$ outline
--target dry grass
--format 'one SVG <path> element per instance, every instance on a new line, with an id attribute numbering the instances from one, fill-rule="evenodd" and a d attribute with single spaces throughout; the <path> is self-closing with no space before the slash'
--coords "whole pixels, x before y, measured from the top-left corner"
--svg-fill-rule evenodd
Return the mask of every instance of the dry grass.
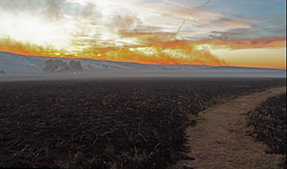
<path id="1" fill-rule="evenodd" d="M 242 97 L 227 103 L 222 103 L 206 110 L 200 113 L 198 117 L 190 116 L 193 121 L 196 117 L 197 125 L 194 127 L 188 127 L 186 131 L 188 138 L 187 146 L 190 147 L 189 157 L 195 158 L 195 160 L 187 160 L 178 162 L 173 168 L 234 168 L 238 169 L 240 168 L 244 169 L 249 168 L 264 168 L 268 169 L 275 168 L 279 168 L 278 164 L 280 163 L 283 155 L 267 154 L 264 152 L 269 148 L 261 142 L 256 142 L 254 138 L 249 136 L 248 134 L 251 129 L 247 127 L 247 119 L 243 114 L 247 112 L 266 100 L 270 97 L 278 95 L 286 92 L 286 87 L 282 87 L 280 88 L 276 88 L 263 92 Z"/>

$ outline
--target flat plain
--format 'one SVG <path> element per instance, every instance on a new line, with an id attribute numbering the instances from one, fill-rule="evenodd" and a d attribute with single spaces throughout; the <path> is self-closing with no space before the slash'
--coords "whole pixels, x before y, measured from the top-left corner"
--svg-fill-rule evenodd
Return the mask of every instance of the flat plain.
<path id="1" fill-rule="evenodd" d="M 0 167 L 77 168 L 166 168 L 174 165 L 177 161 L 188 158 L 185 154 L 188 149 L 185 145 L 187 140 L 185 130 L 189 126 L 195 126 L 197 121 L 188 119 L 192 113 L 195 117 L 200 112 L 216 104 L 230 101 L 240 96 L 263 91 L 273 87 L 286 86 L 286 78 L 150 78 L 134 79 L 105 79 L 99 80 L 95 79 L 44 81 L 16 81 L 0 83 Z"/>

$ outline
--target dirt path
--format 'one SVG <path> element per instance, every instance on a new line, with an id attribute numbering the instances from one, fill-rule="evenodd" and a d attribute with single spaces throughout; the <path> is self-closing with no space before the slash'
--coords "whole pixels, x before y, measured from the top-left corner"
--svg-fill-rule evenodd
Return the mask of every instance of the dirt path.
<path id="1" fill-rule="evenodd" d="M 259 104 L 263 102 L 268 98 L 286 92 L 286 87 L 281 88 L 274 88 L 264 92 L 251 94 L 226 103 L 219 104 L 200 113 L 197 119 L 197 125 L 194 127 L 188 127 L 186 131 L 188 138 L 187 146 L 191 148 L 188 157 L 195 158 L 195 160 L 189 160 L 181 161 L 176 164 L 175 168 L 236 168 L 236 169 L 240 168 L 244 169 L 251 168 L 267 168 L 278 168 L 278 163 L 282 156 L 280 155 L 267 155 L 264 151 L 268 148 L 260 142 L 255 142 L 254 138 L 247 135 L 251 128 L 247 128 L 247 121 L 246 116 L 242 115 L 243 114 L 254 108 Z"/>

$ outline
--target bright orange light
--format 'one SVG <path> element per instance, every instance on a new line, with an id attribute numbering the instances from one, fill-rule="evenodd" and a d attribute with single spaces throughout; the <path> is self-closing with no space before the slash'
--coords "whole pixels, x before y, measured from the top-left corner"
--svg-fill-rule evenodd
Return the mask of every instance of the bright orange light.
<path id="1" fill-rule="evenodd" d="M 149 64 L 186 64 L 217 65 L 227 65 L 226 61 L 219 59 L 213 55 L 207 50 L 197 50 L 191 42 L 181 41 L 162 41 L 162 39 L 151 39 L 147 38 L 142 46 L 131 46 L 116 47 L 118 46 L 110 47 L 105 47 L 99 46 L 93 47 L 93 43 L 90 44 L 91 47 L 77 51 L 71 52 L 65 51 L 64 49 L 58 50 L 51 48 L 47 47 L 45 48 L 40 46 L 27 43 L 26 44 L 8 39 L 4 40 L 0 42 L 0 50 L 14 53 L 27 55 L 46 56 L 56 57 L 77 58 L 85 58 L 101 60 L 105 60 L 127 62 L 133 62 Z"/>
<path id="2" fill-rule="evenodd" d="M 266 55 L 258 53 L 259 56 L 255 56 L 257 52 L 251 52 L 253 47 L 258 50 L 270 48 L 271 49 L 281 48 L 286 45 L 286 40 L 280 40 L 267 43 L 266 44 L 264 39 L 260 39 L 247 41 L 243 41 L 239 43 L 234 42 L 214 41 L 197 42 L 173 40 L 169 41 L 165 38 L 173 35 L 168 35 L 164 36 L 159 33 L 154 34 L 150 33 L 150 36 L 144 36 L 140 35 L 143 45 L 113 46 L 93 46 L 94 42 L 86 42 L 90 47 L 80 50 L 72 52 L 69 52 L 63 49 L 57 50 L 51 47 L 42 47 L 34 44 L 24 43 L 9 39 L 0 40 L 0 51 L 3 51 L 27 55 L 73 58 L 85 58 L 101 60 L 105 60 L 125 62 L 134 62 L 148 64 L 180 64 L 221 66 L 226 65 L 238 65 L 255 67 L 278 68 L 286 68 L 286 66 L 280 64 L 282 63 L 269 62 L 270 65 L 267 64 L 267 58 L 257 60 L 251 59 L 252 57 L 259 58 Z M 250 52 L 254 55 L 250 57 L 249 62 L 244 56 L 249 54 L 247 53 L 243 56 L 237 55 L 233 57 L 225 52 L 223 57 L 217 57 L 210 52 L 211 48 L 235 49 L 246 48 L 250 48 Z M 261 66 L 259 60 L 265 60 Z M 222 56 L 217 51 L 216 56 Z M 137 37 L 138 35 L 133 35 L 129 34 L 129 36 L 133 36 Z M 241 58 L 245 58 L 244 64 Z M 237 61 L 231 58 L 237 58 Z M 32 63 L 31 66 L 35 66 Z M 235 52 L 230 52 L 231 54 Z"/>

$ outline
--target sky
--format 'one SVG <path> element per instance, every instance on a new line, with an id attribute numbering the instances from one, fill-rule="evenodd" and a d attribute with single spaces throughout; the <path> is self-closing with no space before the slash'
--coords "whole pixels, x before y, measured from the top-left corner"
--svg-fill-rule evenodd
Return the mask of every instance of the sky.
<path id="1" fill-rule="evenodd" d="M 86 58 L 102 60 L 156 64 L 180 64 L 226 66 L 234 66 L 253 67 L 286 69 L 286 0 L 280 0 L 151 0 L 20 0 L 0 0 L 0 51 L 10 52 L 18 54 L 42 56 L 77 58 Z"/>

